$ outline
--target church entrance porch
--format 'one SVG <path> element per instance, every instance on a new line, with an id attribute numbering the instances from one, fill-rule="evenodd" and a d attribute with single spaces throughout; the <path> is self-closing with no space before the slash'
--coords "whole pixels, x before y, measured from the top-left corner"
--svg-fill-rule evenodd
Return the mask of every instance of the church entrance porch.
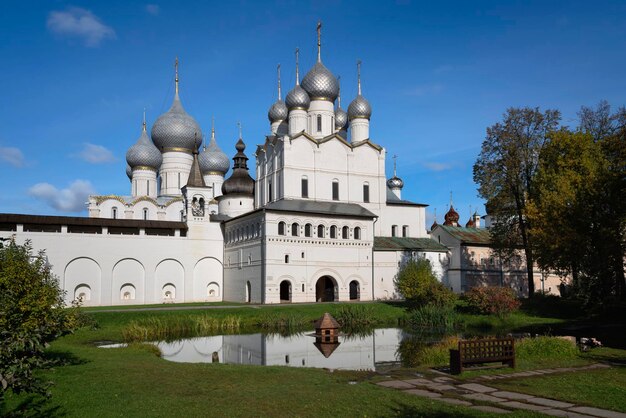
<path id="1" fill-rule="evenodd" d="M 280 283 L 280 303 L 289 303 L 291 302 L 292 292 L 291 284 L 289 281 L 285 280 Z"/>
<path id="2" fill-rule="evenodd" d="M 316 287 L 316 302 L 330 302 L 338 300 L 338 287 L 334 279 L 330 276 L 324 276 L 317 280 Z"/>

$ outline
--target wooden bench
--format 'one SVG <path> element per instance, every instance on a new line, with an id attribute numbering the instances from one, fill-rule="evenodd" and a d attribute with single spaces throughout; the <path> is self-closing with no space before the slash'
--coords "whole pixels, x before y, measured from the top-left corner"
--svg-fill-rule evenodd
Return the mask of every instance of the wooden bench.
<path id="1" fill-rule="evenodd" d="M 452 374 L 460 374 L 467 365 L 481 365 L 486 363 L 499 362 L 503 365 L 507 365 L 515 369 L 515 357 L 514 338 L 502 338 L 499 339 L 463 340 L 458 342 L 458 349 L 450 349 L 450 369 Z"/>

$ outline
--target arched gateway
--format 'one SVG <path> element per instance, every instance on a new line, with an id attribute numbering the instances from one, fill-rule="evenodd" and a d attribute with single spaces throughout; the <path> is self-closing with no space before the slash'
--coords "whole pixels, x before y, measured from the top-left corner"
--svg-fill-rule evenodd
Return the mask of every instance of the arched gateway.
<path id="1" fill-rule="evenodd" d="M 291 284 L 288 280 L 285 280 L 280 283 L 280 302 L 282 303 L 286 303 L 291 302 L 292 291 Z"/>
<path id="2" fill-rule="evenodd" d="M 330 302 L 338 300 L 338 287 L 335 279 L 330 276 L 323 276 L 316 282 L 316 302 Z"/>

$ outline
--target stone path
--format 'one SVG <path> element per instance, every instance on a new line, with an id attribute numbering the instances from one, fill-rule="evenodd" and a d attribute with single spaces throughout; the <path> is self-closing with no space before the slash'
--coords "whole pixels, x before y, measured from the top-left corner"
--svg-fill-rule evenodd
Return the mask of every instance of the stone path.
<path id="1" fill-rule="evenodd" d="M 581 417 L 626 418 L 625 413 L 574 404 L 517 392 L 504 391 L 478 383 L 490 380 L 524 377 L 555 373 L 579 371 L 611 367 L 603 364 L 593 364 L 593 365 L 575 368 L 562 368 L 539 370 L 509 374 L 484 376 L 477 377 L 474 381 L 462 381 L 446 376 L 431 378 L 411 378 L 391 380 L 376 383 L 381 386 L 400 390 L 412 395 L 429 398 L 454 405 L 463 406 L 486 412 L 506 414 L 516 410 L 528 410 L 559 417 Z"/>

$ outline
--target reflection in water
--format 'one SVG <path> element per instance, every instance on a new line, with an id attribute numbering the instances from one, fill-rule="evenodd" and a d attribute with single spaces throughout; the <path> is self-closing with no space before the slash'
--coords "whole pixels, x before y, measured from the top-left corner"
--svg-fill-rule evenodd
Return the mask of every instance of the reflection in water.
<path id="1" fill-rule="evenodd" d="M 261 334 L 235 335 L 226 335 L 194 338 L 172 342 L 162 342 L 156 343 L 162 353 L 163 358 L 172 361 L 194 363 L 207 362 L 217 362 L 231 364 L 278 365 L 297 367 L 307 367 L 356 370 L 375 370 L 379 365 L 399 362 L 398 345 L 407 335 L 403 330 L 395 328 L 377 329 L 368 335 L 345 337 L 340 336 L 338 342 L 324 343 L 308 333 L 286 336 Z"/>

